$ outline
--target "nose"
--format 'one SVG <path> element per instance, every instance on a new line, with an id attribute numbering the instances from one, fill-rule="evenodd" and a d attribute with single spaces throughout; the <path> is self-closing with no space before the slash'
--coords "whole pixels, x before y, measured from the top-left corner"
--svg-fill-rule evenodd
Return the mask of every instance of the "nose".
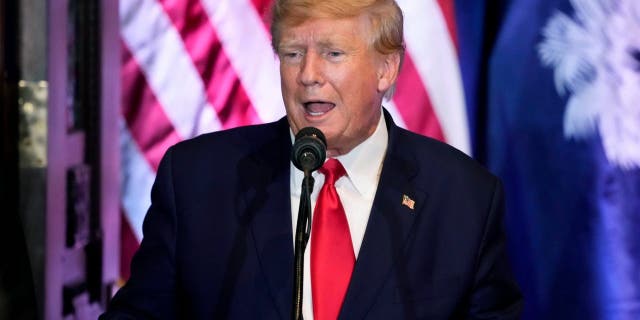
<path id="1" fill-rule="evenodd" d="M 305 86 L 311 86 L 320 85 L 323 83 L 323 79 L 321 67 L 321 63 L 320 59 L 316 53 L 310 52 L 306 53 L 301 64 L 301 68 L 299 73 L 298 78 L 299 83 Z"/>

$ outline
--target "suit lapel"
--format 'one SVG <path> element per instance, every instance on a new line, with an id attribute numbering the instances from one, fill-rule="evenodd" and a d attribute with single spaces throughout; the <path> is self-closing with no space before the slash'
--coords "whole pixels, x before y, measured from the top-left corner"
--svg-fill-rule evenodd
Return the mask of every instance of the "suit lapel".
<path id="1" fill-rule="evenodd" d="M 404 142 L 399 128 L 395 126 L 389 115 L 385 111 L 385 116 L 389 131 L 389 143 L 384 161 L 380 179 L 363 241 L 339 318 L 344 319 L 360 319 L 365 317 L 369 309 L 374 302 L 391 271 L 397 255 L 403 252 L 405 244 L 417 216 L 426 201 L 426 195 L 422 190 L 416 189 L 413 179 L 418 169 L 416 161 L 409 156 L 400 152 Z"/>
<path id="2" fill-rule="evenodd" d="M 289 318 L 293 284 L 292 276 L 293 266 L 293 242 L 290 200 L 289 156 L 291 146 L 286 119 L 282 119 L 277 124 L 274 136 L 270 139 L 256 152 L 243 159 L 240 164 L 243 168 L 243 181 L 244 191 L 241 197 L 240 218 L 250 223 L 251 228 L 259 263 L 271 295 L 282 319 Z M 246 143 L 257 143 L 256 137 L 248 137 L 255 140 Z M 265 137 L 258 137 L 259 141 Z"/>

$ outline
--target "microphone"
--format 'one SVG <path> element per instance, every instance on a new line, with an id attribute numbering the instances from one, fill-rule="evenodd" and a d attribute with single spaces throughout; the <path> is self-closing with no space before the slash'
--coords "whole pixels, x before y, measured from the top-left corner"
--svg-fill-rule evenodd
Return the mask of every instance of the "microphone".
<path id="1" fill-rule="evenodd" d="M 303 320 L 302 313 L 303 284 L 304 254 L 310 235 L 311 227 L 311 203 L 310 196 L 313 190 L 314 179 L 311 174 L 312 171 L 316 170 L 322 166 L 326 157 L 326 139 L 323 133 L 319 129 L 312 127 L 305 127 L 296 134 L 295 141 L 292 147 L 291 160 L 298 169 L 304 171 L 304 178 L 302 182 L 294 245 L 294 282 L 292 308 L 292 320 Z"/>
<path id="2" fill-rule="evenodd" d="M 323 133 L 318 129 L 314 127 L 305 127 L 298 132 L 295 137 L 295 141 L 292 148 L 291 159 L 295 166 L 306 173 L 309 173 L 321 167 L 325 161 L 326 155 L 326 139 Z"/>

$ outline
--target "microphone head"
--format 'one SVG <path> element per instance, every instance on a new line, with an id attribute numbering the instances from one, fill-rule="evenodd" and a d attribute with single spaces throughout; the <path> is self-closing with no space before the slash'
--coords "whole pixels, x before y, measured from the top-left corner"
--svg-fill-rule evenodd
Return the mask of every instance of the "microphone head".
<path id="1" fill-rule="evenodd" d="M 326 139 L 323 133 L 318 129 L 314 127 L 305 127 L 298 132 L 295 137 L 295 141 L 292 148 L 291 159 L 294 165 L 301 170 L 311 172 L 321 167 L 325 160 L 326 156 Z"/>

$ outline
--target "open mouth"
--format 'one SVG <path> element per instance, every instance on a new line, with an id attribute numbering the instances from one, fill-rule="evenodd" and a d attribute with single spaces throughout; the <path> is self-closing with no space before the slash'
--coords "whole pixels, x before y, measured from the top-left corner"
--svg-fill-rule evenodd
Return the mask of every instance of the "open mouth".
<path id="1" fill-rule="evenodd" d="M 324 101 L 310 101 L 303 103 L 303 105 L 306 113 L 311 116 L 321 116 L 327 113 L 332 110 L 335 106 L 335 104 L 330 102 Z"/>

